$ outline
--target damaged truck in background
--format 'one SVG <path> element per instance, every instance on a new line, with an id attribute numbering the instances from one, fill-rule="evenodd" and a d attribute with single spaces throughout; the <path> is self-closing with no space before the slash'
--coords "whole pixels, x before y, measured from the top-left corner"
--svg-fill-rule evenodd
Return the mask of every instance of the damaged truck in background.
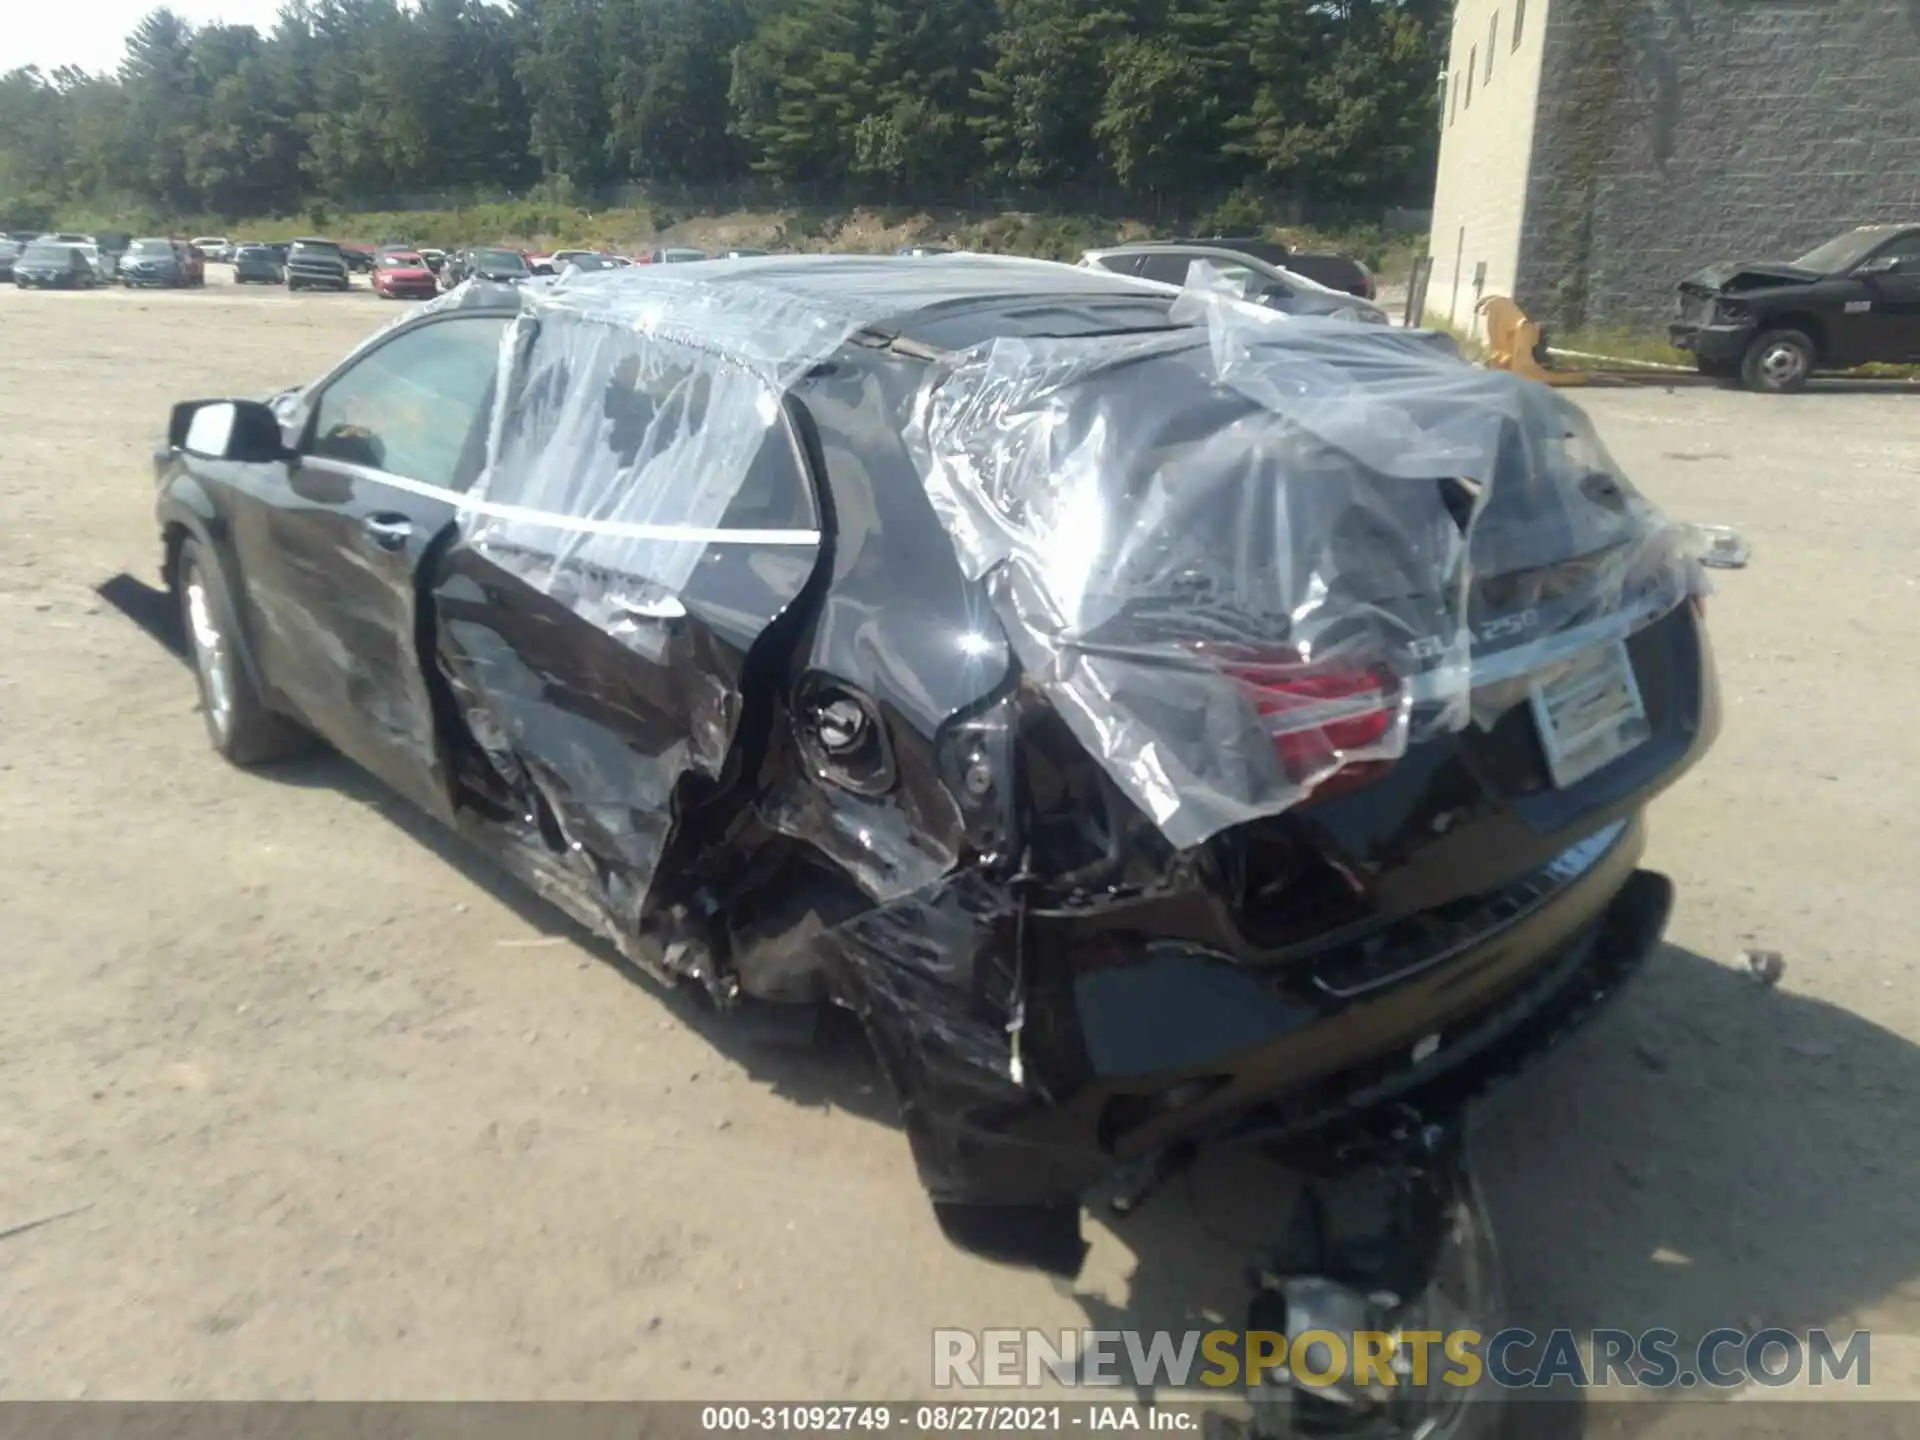
<path id="1" fill-rule="evenodd" d="M 183 403 L 156 458 L 165 576 L 180 598 L 213 745 L 236 763 L 268 762 L 322 738 L 455 827 L 662 981 L 699 987 L 719 1005 L 842 1006 L 857 1015 L 894 1090 L 919 1171 L 950 1235 L 985 1254 L 1072 1274 L 1081 1265 L 1081 1199 L 1107 1183 L 1128 1206 L 1207 1145 L 1279 1146 L 1314 1177 L 1253 1301 L 1263 1329 L 1391 1328 L 1443 1312 L 1481 1322 L 1498 1289 L 1459 1134 L 1466 1101 L 1579 1024 L 1658 944 L 1672 886 L 1640 866 L 1646 805 L 1710 746 L 1719 716 L 1694 544 L 1625 481 L 1579 412 L 1544 387 L 1466 365 L 1414 333 L 1272 314 L 1195 285 L 1182 293 L 1084 269 L 1007 258 L 817 256 L 588 274 L 511 289 L 469 285 L 373 337 L 323 380 L 274 400 Z M 1370 1395 L 1313 1396 L 1289 1423 L 1454 1435 L 1473 1418 Z"/>
<path id="2" fill-rule="evenodd" d="M 1678 318 L 1667 328 L 1672 345 L 1693 355 L 1701 374 L 1740 380 L 1747 388 L 1767 393 L 1789 393 L 1802 389 L 1811 377 L 1873 363 L 1920 364 L 1920 225 L 1868 225 L 1848 230 L 1792 261 L 1743 261 L 1710 266 L 1679 282 Z"/>

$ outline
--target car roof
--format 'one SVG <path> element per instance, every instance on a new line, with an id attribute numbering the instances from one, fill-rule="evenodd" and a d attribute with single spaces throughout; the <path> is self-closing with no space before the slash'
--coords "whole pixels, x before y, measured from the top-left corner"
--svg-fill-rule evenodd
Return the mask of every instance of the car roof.
<path id="1" fill-rule="evenodd" d="M 1139 294 L 1140 282 L 1057 262 L 1012 256 L 965 254 L 922 256 L 819 254 L 746 257 L 728 264 L 691 264 L 678 273 L 690 280 L 698 278 L 725 284 L 753 284 L 802 300 L 816 300 L 825 305 L 856 308 L 877 315 L 904 316 L 957 300 L 983 300 L 1075 294 Z"/>
<path id="2" fill-rule="evenodd" d="M 972 254 L 914 257 L 839 254 L 774 256 L 694 262 L 677 266 L 671 278 L 645 268 L 596 274 L 592 286 L 569 291 L 565 308 L 583 318 L 619 322 L 638 296 L 671 312 L 684 304 L 690 317 L 725 305 L 727 288 L 753 292 L 741 305 L 813 315 L 830 329 L 844 323 L 849 339 L 903 341 L 936 351 L 957 349 L 998 336 L 1085 335 L 1170 328 L 1168 313 L 1178 289 L 1052 261 Z"/>

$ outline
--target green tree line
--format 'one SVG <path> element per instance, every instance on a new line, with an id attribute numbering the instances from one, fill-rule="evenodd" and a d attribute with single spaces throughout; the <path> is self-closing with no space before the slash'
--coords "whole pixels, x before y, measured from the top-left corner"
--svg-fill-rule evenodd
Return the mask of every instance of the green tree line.
<path id="1" fill-rule="evenodd" d="M 286 215 L 306 204 L 425 192 L 520 193 L 538 186 L 586 197 L 623 184 L 701 186 L 748 180 L 836 189 L 850 197 L 928 198 L 976 187 L 1064 190 L 1096 186 L 1151 202 L 1247 187 L 1305 197 L 1419 203 L 1433 171 L 1447 12 L 1440 0 L 507 0 L 290 0 L 266 34 L 246 25 L 193 26 L 163 7 L 138 23 L 114 75 L 25 67 L 0 76 L 0 218 L 82 204 L 198 216 Z"/>

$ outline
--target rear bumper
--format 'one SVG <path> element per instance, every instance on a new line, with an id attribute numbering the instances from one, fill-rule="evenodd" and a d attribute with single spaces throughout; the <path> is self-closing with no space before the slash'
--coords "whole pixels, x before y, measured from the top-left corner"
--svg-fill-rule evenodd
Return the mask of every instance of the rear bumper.
<path id="1" fill-rule="evenodd" d="M 1079 1194 L 1121 1165 L 1173 1149 L 1255 1141 L 1313 1141 L 1396 1103 L 1461 1104 L 1498 1073 L 1510 1073 L 1578 1027 L 1656 946 L 1670 906 L 1671 886 L 1663 877 L 1636 870 L 1645 832 L 1639 817 L 1609 828 L 1610 842 L 1580 873 L 1465 945 L 1456 943 L 1387 985 L 1348 997 L 1327 994 L 1302 967 L 1258 968 L 1195 945 L 1145 941 L 1117 964 L 1088 971 L 1038 945 L 1022 1038 L 1025 1074 L 1013 1074 L 1005 1029 L 982 1016 L 928 1004 L 938 982 L 916 962 L 951 959 L 971 942 L 975 974 L 1011 974 L 1005 927 L 991 933 L 960 886 L 895 903 L 834 932 L 854 1000 L 896 1089 L 923 1182 L 936 1202 L 949 1207 L 1077 1212 Z"/>

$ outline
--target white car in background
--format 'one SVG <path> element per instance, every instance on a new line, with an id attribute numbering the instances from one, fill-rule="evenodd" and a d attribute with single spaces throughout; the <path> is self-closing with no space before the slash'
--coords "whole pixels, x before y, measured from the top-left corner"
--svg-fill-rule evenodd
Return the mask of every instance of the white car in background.
<path id="1" fill-rule="evenodd" d="M 227 237 L 207 236 L 193 238 L 189 243 L 201 252 L 206 260 L 222 263 L 231 263 L 235 248 L 234 243 Z"/>
<path id="2" fill-rule="evenodd" d="M 103 284 L 111 283 L 115 277 L 117 266 L 117 257 L 102 252 L 101 247 L 91 239 L 75 246 L 84 255 L 99 281 Z"/>

